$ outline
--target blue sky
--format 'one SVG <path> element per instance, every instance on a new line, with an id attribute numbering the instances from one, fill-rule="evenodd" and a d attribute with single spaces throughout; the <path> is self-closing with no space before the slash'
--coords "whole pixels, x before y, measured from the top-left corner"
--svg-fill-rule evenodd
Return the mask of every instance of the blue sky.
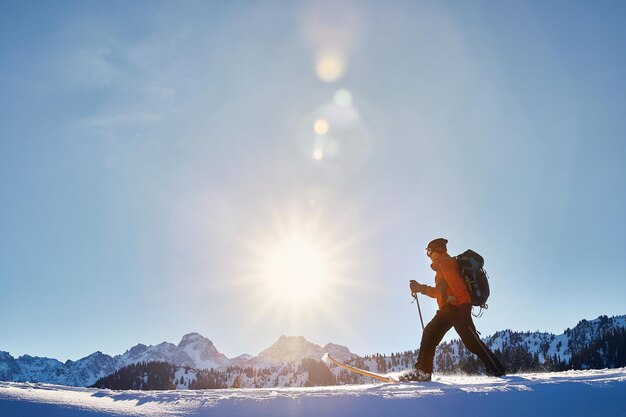
<path id="1" fill-rule="evenodd" d="M 415 306 L 410 304 L 408 279 L 431 283 L 433 276 L 423 249 L 432 238 L 445 236 L 454 254 L 471 247 L 485 256 L 492 287 L 491 307 L 476 325 L 484 335 L 500 329 L 561 331 L 583 318 L 624 313 L 626 226 L 622 218 L 626 208 L 626 123 L 625 118 L 626 8 L 623 2 L 391 2 L 254 2 L 13 2 L 0 5 L 0 349 L 15 355 L 26 354 L 77 359 L 98 350 L 115 355 L 137 343 L 178 342 L 184 333 L 195 331 L 207 336 L 228 356 L 262 351 L 282 334 L 301 335 L 316 343 L 338 342 L 361 354 L 416 349 L 421 332 Z M 311 251 L 295 280 L 267 283 L 270 259 L 294 237 Z M 291 305 L 279 288 L 301 279 L 304 286 Z M 427 319 L 437 310 L 434 301 L 421 298 Z M 330 126 L 326 133 L 313 129 L 320 118 Z M 323 272 L 318 288 L 305 286 Z"/>

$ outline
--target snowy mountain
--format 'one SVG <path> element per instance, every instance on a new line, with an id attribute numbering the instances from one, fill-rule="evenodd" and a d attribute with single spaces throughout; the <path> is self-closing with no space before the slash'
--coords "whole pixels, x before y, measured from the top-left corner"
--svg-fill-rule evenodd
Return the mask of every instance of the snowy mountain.
<path id="1" fill-rule="evenodd" d="M 233 366 L 243 368 L 254 366 L 254 361 L 255 357 L 252 355 L 247 354 L 243 354 L 231 359 L 230 360 L 230 366 Z"/>
<path id="2" fill-rule="evenodd" d="M 593 320 L 582 320 L 572 329 L 566 329 L 562 334 L 556 335 L 544 332 L 517 332 L 509 330 L 499 331 L 493 335 L 483 339 L 488 347 L 497 354 L 509 358 L 508 371 L 513 372 L 529 370 L 562 370 L 574 368 L 588 368 L 597 367 L 589 363 L 585 366 L 585 351 L 596 342 L 610 342 L 606 338 L 611 336 L 614 332 L 620 329 L 626 329 L 626 315 L 611 317 L 601 316 Z M 440 345 L 437 350 L 435 362 L 435 369 L 442 371 L 453 371 L 459 368 L 459 363 L 464 363 L 468 369 L 476 368 L 478 362 L 462 345 L 458 339 Z M 613 367 L 618 366 L 607 362 L 601 367 Z M 604 352 L 603 356 L 608 359 L 610 352 Z M 621 348 L 626 350 L 626 346 Z"/>
<path id="3" fill-rule="evenodd" d="M 330 343 L 323 347 L 310 342 L 301 336 L 296 337 L 292 336 L 290 337 L 282 335 L 278 341 L 258 355 L 258 359 L 269 364 L 277 364 L 291 362 L 298 362 L 304 359 L 314 359 L 319 360 L 327 351 L 340 360 L 348 360 L 357 356 L 350 352 L 348 348 L 343 346 Z"/>
<path id="4" fill-rule="evenodd" d="M 229 360 L 224 354 L 220 353 L 211 341 L 197 333 L 191 333 L 184 336 L 178 346 L 178 348 L 187 354 L 194 364 L 189 366 L 199 369 L 221 368 L 230 364 Z"/>
<path id="5" fill-rule="evenodd" d="M 16 360 L 7 352 L 0 351 L 0 380 L 6 381 L 10 381 L 15 380 L 14 377 L 20 373 L 20 367 Z"/>
<path id="6" fill-rule="evenodd" d="M 77 386 L 83 386 L 85 382 L 100 378 L 113 372 L 121 366 L 123 366 L 123 362 L 118 359 L 102 353 L 98 351 L 76 362 L 68 361 L 64 364 L 62 372 L 64 385 Z"/>
<path id="7" fill-rule="evenodd" d="M 142 362 L 162 361 L 185 367 L 200 369 L 209 368 L 221 368 L 230 365 L 229 359 L 217 350 L 211 341 L 196 333 L 191 333 L 184 336 L 178 345 L 164 342 L 155 346 L 147 346 L 139 343 L 122 354 L 112 357 L 99 351 L 77 361 L 69 361 L 63 363 L 55 359 L 36 357 L 24 355 L 16 359 L 6 352 L 0 352 L 0 380 L 31 382 L 43 382 L 74 386 L 88 386 L 94 383 L 98 379 L 111 374 L 117 370 L 129 365 Z"/>
<path id="8" fill-rule="evenodd" d="M 122 366 L 142 362 L 159 361 L 166 362 L 178 365 L 200 369 L 209 368 L 221 368 L 229 365 L 229 359 L 217 350 L 212 341 L 204 337 L 197 333 L 189 333 L 184 336 L 178 345 L 166 342 L 153 346 L 148 346 L 141 344 L 135 346 L 128 350 L 124 354 L 114 357 L 120 359 Z"/>
<path id="9" fill-rule="evenodd" d="M 265 388 L 284 386 L 308 386 L 370 383 L 368 379 L 334 366 L 326 367 L 317 361 L 319 352 L 327 351 L 344 361 L 360 368 L 385 373 L 398 371 L 411 367 L 415 360 L 417 352 L 413 351 L 383 355 L 378 354 L 360 357 L 351 353 L 345 347 L 329 344 L 322 348 L 301 337 L 281 336 L 278 341 L 255 358 L 247 356 L 242 358 L 241 367 L 233 366 L 226 370 L 198 370 L 177 368 L 172 371 L 175 375 L 171 381 L 179 389 L 202 389 L 244 387 Z M 511 374 L 526 371 L 547 371 L 609 367 L 613 368 L 626 365 L 626 316 L 610 318 L 604 316 L 592 321 L 583 320 L 573 329 L 567 329 L 561 336 L 542 332 L 514 332 L 506 330 L 484 339 L 501 359 Z M 457 339 L 443 344 L 437 349 L 436 368 L 438 373 L 457 373 L 461 371 L 472 374 L 482 374 L 482 366 L 477 359 L 467 352 Z M 134 369 L 135 373 L 127 376 L 126 386 L 155 389 L 142 381 L 152 372 L 146 367 Z M 589 357 L 586 351 L 596 352 Z M 602 345 L 598 349 L 595 344 Z"/>
<path id="10" fill-rule="evenodd" d="M 100 379 L 133 364 L 160 362 L 172 364 L 172 383 L 178 388 L 207 388 L 299 386 L 335 383 L 343 384 L 364 383 L 367 379 L 331 366 L 330 369 L 317 367 L 316 362 L 327 352 L 342 361 L 377 372 L 389 372 L 409 368 L 415 360 L 417 351 L 360 357 L 350 352 L 347 347 L 330 343 L 323 347 L 308 341 L 302 336 L 283 336 L 257 356 L 243 355 L 230 359 L 218 351 L 213 342 L 197 333 L 189 333 L 182 338 L 178 345 L 166 342 L 153 346 L 139 344 L 114 357 L 98 352 L 76 361 L 61 362 L 55 359 L 35 357 L 24 355 L 16 359 L 6 352 L 0 352 L 0 380 L 22 382 L 41 382 L 74 386 L 90 386 Z M 583 320 L 574 327 L 558 335 L 544 332 L 516 332 L 506 329 L 483 339 L 503 362 L 509 373 L 525 371 L 543 371 L 626 366 L 626 315 L 613 317 L 602 316 L 594 320 Z M 442 344 L 436 349 L 435 370 L 440 373 L 453 372 L 481 373 L 481 364 L 456 340 Z"/>
<path id="11" fill-rule="evenodd" d="M 216 348 L 212 341 L 197 333 L 190 333 L 183 336 L 178 345 L 166 342 L 153 346 L 138 344 L 120 355 L 112 356 L 97 352 L 77 361 L 68 361 L 64 363 L 54 359 L 23 355 L 16 359 L 6 352 L 0 352 L 0 380 L 22 382 L 41 382 L 74 386 L 90 386 L 99 379 L 130 365 L 157 361 L 169 363 L 181 368 L 193 369 L 195 373 L 205 369 L 213 369 L 224 370 L 228 367 L 245 368 L 270 368 L 276 365 L 291 362 L 298 362 L 306 358 L 319 359 L 327 351 L 334 353 L 336 357 L 346 360 L 355 356 L 346 347 L 329 343 L 324 348 L 310 342 L 302 337 L 292 337 L 282 336 L 276 343 L 256 357 L 249 355 L 241 355 L 230 360 Z"/>
<path id="12" fill-rule="evenodd" d="M 15 359 L 6 352 L 0 352 L 0 380 L 25 381 L 42 381 L 65 385 L 82 386 L 89 381 L 94 381 L 113 372 L 126 365 L 118 359 L 96 352 L 80 360 L 63 363 L 55 359 L 36 357 L 25 355 Z"/>

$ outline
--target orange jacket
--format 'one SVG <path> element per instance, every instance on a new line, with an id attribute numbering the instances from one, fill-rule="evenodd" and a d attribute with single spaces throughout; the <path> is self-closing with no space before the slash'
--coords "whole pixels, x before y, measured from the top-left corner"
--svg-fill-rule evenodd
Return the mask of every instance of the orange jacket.
<path id="1" fill-rule="evenodd" d="M 446 254 L 440 259 L 432 264 L 431 267 L 436 273 L 435 278 L 435 287 L 427 286 L 422 292 L 429 297 L 436 298 L 439 308 L 443 307 L 447 303 L 457 306 L 471 302 L 470 295 L 465 281 L 459 272 L 456 259 Z"/>

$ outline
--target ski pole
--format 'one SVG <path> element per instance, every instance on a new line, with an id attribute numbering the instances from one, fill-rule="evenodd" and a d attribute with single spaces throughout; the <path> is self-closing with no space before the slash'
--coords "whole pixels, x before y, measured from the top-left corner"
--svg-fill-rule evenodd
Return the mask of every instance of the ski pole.
<path id="1" fill-rule="evenodd" d="M 413 293 L 412 295 L 417 305 L 419 315 L 422 328 L 424 331 L 424 325 L 421 310 L 418 298 L 417 297 L 417 293 Z"/>

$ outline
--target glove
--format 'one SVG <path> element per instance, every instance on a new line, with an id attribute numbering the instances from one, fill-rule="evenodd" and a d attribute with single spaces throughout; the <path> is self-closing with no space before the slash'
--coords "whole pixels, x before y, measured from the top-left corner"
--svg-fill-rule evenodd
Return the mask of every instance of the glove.
<path id="1" fill-rule="evenodd" d="M 410 289 L 412 294 L 418 293 L 422 293 L 423 291 L 427 286 L 419 283 L 418 282 L 414 280 L 410 280 Z"/>

